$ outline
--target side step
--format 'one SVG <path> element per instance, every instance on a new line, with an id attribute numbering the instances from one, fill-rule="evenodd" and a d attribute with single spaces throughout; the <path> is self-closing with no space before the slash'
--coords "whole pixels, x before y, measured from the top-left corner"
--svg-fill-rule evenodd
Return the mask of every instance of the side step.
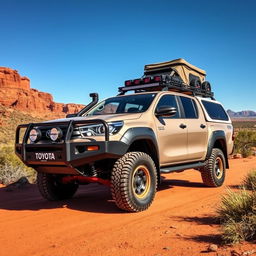
<path id="1" fill-rule="evenodd" d="M 192 169 L 202 167 L 206 164 L 203 162 L 193 162 L 195 163 L 191 163 L 179 165 L 172 166 L 160 168 L 160 173 L 167 173 L 183 171 L 187 169 Z"/>

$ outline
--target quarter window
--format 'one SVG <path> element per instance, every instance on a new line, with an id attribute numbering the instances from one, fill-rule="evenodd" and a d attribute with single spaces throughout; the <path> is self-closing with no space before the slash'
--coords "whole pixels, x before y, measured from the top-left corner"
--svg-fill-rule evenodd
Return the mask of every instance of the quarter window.
<path id="1" fill-rule="evenodd" d="M 217 120 L 221 120 L 228 121 L 229 119 L 229 118 L 224 109 L 220 104 L 203 100 L 202 101 L 202 102 L 207 112 L 211 119 Z"/>
<path id="2" fill-rule="evenodd" d="M 198 118 L 198 111 L 196 105 L 196 104 L 193 99 L 185 97 L 180 96 L 182 97 L 180 97 L 183 106 L 185 117 L 186 118 L 190 119 L 197 118 Z"/>

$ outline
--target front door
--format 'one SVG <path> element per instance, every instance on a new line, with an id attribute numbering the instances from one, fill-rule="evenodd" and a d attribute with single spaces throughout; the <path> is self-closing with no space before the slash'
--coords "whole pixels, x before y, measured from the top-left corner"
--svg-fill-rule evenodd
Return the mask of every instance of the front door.
<path id="1" fill-rule="evenodd" d="M 155 122 L 156 126 L 159 149 L 160 165 L 167 165 L 182 162 L 187 160 L 187 128 L 185 124 L 185 119 L 181 118 L 181 114 L 178 102 L 176 96 L 172 95 L 163 95 L 160 99 L 156 107 L 156 109 L 161 106 L 165 106 L 176 107 L 177 111 L 176 115 L 171 117 L 159 117 L 155 116 Z"/>

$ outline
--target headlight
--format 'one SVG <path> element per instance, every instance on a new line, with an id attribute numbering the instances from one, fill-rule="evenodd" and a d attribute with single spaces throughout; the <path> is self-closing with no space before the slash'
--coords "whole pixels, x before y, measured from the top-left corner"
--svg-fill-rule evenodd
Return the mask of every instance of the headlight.
<path id="1" fill-rule="evenodd" d="M 61 129 L 57 127 L 58 128 L 52 128 L 50 131 L 49 136 L 52 141 L 56 141 L 60 139 L 61 138 L 63 134 Z"/>
<path id="2" fill-rule="evenodd" d="M 29 133 L 29 137 L 30 141 L 34 143 L 35 142 L 39 140 L 40 140 L 40 139 L 42 135 L 40 130 L 36 128 L 33 128 Z"/>
<path id="3" fill-rule="evenodd" d="M 105 134 L 105 129 L 103 125 L 102 124 L 98 124 L 96 125 L 91 125 L 81 126 L 79 127 L 79 131 L 82 136 L 82 137 L 95 136 L 104 136 Z M 112 135 L 113 135 L 119 132 L 123 125 L 123 121 L 115 121 L 117 122 L 112 122 L 108 123 L 109 129 L 109 134 Z"/>

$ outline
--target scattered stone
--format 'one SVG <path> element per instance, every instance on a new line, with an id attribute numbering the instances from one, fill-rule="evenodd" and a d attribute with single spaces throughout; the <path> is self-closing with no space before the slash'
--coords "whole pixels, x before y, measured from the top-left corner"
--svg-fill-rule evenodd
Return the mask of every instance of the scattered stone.
<path id="1" fill-rule="evenodd" d="M 208 251 L 211 252 L 216 252 L 218 250 L 218 246 L 215 244 L 210 244 L 208 247 Z"/>
<path id="2" fill-rule="evenodd" d="M 165 231 L 164 234 L 169 234 L 170 232 L 169 231 Z"/>
<path id="3" fill-rule="evenodd" d="M 231 256 L 240 256 L 242 255 L 235 250 L 232 250 L 231 252 Z"/>
<path id="4" fill-rule="evenodd" d="M 163 250 L 165 250 L 169 251 L 170 249 L 170 247 L 164 247 Z"/>
<path id="5" fill-rule="evenodd" d="M 246 251 L 242 253 L 242 256 L 249 256 L 255 253 L 256 253 L 256 250 L 249 250 L 251 251 Z"/>
<path id="6" fill-rule="evenodd" d="M 176 227 L 171 225 L 169 228 L 174 229 L 178 229 Z"/>

